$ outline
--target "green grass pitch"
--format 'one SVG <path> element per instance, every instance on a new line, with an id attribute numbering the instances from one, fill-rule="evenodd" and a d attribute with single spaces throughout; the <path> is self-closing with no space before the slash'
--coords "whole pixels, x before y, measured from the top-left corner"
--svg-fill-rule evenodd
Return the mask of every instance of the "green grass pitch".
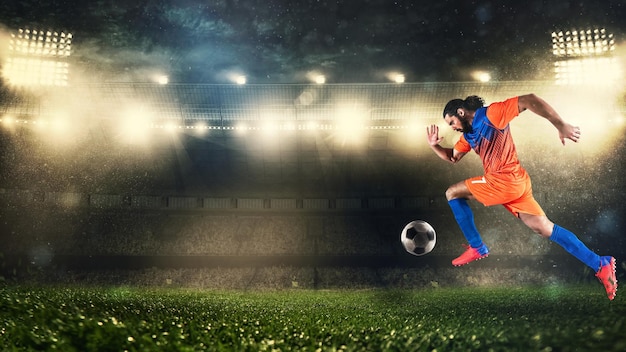
<path id="1" fill-rule="evenodd" d="M 466 351 L 484 350 L 505 351 L 626 351 L 626 301 L 619 295 L 611 303 L 598 285 L 488 288 L 436 288 L 420 290 L 393 289 L 312 291 L 308 290 L 264 291 L 205 291 L 181 289 L 149 289 L 126 287 L 32 287 L 0 285 L 0 343 L 3 351 L 47 350 L 74 351 L 336 351 Z"/>

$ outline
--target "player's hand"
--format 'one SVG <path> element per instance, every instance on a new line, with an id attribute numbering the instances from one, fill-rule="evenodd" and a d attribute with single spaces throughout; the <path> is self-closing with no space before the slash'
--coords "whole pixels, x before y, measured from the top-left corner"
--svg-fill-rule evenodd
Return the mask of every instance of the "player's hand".
<path id="1" fill-rule="evenodd" d="M 434 125 L 427 126 L 426 131 L 427 129 L 427 139 L 430 146 L 434 146 L 439 144 L 443 139 L 443 137 L 439 137 L 438 132 L 440 131 L 439 130 L 438 126 L 433 124 Z"/>
<path id="2" fill-rule="evenodd" d="M 572 124 L 564 123 L 560 129 L 559 130 L 559 137 L 563 145 L 565 145 L 565 139 L 569 139 L 576 143 L 579 141 L 581 134 L 580 127 L 571 125 Z"/>

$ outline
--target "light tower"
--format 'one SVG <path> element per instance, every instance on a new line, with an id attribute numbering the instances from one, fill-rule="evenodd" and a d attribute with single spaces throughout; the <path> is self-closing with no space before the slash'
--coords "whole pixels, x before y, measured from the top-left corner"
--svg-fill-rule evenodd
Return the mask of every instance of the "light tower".
<path id="1" fill-rule="evenodd" d="M 68 58 L 71 54 L 73 35 L 69 33 L 49 30 L 27 29 L 19 29 L 15 33 L 11 33 L 9 41 L 8 56 L 2 70 L 3 77 L 10 85 L 19 86 L 68 86 L 69 68 Z"/>
<path id="2" fill-rule="evenodd" d="M 552 40 L 552 53 L 555 58 L 554 67 L 555 79 L 557 84 L 566 85 L 593 84 L 606 84 L 615 82 L 621 75 L 619 66 L 613 54 L 616 48 L 614 35 L 603 28 L 593 29 L 575 29 L 563 31 L 556 31 L 551 34 Z"/>

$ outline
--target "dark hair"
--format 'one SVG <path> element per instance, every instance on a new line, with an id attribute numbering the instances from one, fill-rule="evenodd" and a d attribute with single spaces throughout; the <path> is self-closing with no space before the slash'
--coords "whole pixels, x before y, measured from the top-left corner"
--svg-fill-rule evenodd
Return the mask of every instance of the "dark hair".
<path id="1" fill-rule="evenodd" d="M 481 97 L 474 95 L 468 96 L 465 100 L 459 99 L 454 99 L 449 101 L 446 105 L 443 111 L 443 117 L 445 118 L 446 115 L 457 116 L 457 110 L 460 108 L 464 108 L 470 111 L 475 111 L 480 108 L 484 106 L 485 101 Z"/>

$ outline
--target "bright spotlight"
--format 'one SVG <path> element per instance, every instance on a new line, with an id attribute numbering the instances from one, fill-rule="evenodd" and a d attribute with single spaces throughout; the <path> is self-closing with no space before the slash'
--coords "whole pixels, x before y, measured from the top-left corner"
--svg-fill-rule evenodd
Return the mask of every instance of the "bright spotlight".
<path id="1" fill-rule="evenodd" d="M 191 127 L 191 128 L 195 130 L 198 135 L 206 135 L 204 134 L 208 133 L 209 127 L 203 122 L 197 122 L 196 124 Z"/>
<path id="2" fill-rule="evenodd" d="M 243 85 L 246 84 L 246 77 L 242 75 L 240 75 L 235 78 L 235 83 L 239 85 Z"/>
<path id="3" fill-rule="evenodd" d="M 316 84 L 325 84 L 326 82 L 326 76 L 318 72 L 313 71 L 308 73 L 307 74 L 307 78 L 312 82 Z"/>
<path id="4" fill-rule="evenodd" d="M 584 58 L 565 60 L 561 60 L 554 63 L 554 70 L 556 83 L 560 85 L 610 85 L 618 83 L 623 75 L 621 66 L 615 58 L 611 57 L 593 57 L 589 58 Z"/>
<path id="5" fill-rule="evenodd" d="M 153 117 L 151 113 L 146 111 L 142 108 L 130 108 L 122 114 L 119 126 L 118 124 L 119 135 L 124 142 L 132 144 L 145 144 L 148 140 L 148 132 L 153 121 Z"/>
<path id="6" fill-rule="evenodd" d="M 169 79 L 167 75 L 159 75 L 155 77 L 155 80 L 158 84 L 165 85 L 169 83 Z"/>
<path id="7" fill-rule="evenodd" d="M 37 58 L 8 58 L 2 75 L 13 85 L 24 86 L 34 86 L 38 85 L 47 86 L 66 86 L 68 81 L 69 65 L 68 63 L 49 60 L 45 60 Z"/>
<path id="8" fill-rule="evenodd" d="M 13 116 L 7 115 L 8 116 L 3 116 L 0 120 L 1 126 L 10 131 L 14 131 L 16 127 L 16 120 Z"/>
<path id="9" fill-rule="evenodd" d="M 489 72 L 483 71 L 473 71 L 471 75 L 474 80 L 485 83 L 491 81 L 491 76 Z"/>
<path id="10" fill-rule="evenodd" d="M 52 31 L 47 31 L 24 29 L 19 29 L 17 33 L 11 34 L 9 42 L 9 50 L 18 55 L 31 56 L 60 57 L 66 57 L 71 55 L 73 34 L 69 33 Z"/>
<path id="11" fill-rule="evenodd" d="M 73 35 L 71 33 L 25 29 L 19 29 L 16 33 L 10 34 L 9 45 L 9 55 L 3 68 L 2 74 L 10 84 L 24 86 L 34 86 L 38 85 L 49 86 L 66 86 L 68 81 L 69 69 L 67 57 L 71 55 Z"/>
<path id="12" fill-rule="evenodd" d="M 591 28 L 584 29 L 560 31 L 556 31 L 551 34 L 552 40 L 552 51 L 553 55 L 559 58 L 569 58 L 595 56 L 600 56 L 608 54 L 616 50 L 614 35 L 608 32 L 603 28 Z"/>
<path id="13" fill-rule="evenodd" d="M 396 83 L 400 84 L 405 82 L 405 75 L 401 73 L 395 72 L 390 72 L 386 74 L 386 78 L 395 83 Z"/>
<path id="14" fill-rule="evenodd" d="M 248 125 L 242 122 L 238 123 L 234 126 L 234 129 L 237 135 L 246 135 L 249 129 Z"/>
<path id="15" fill-rule="evenodd" d="M 12 125 L 15 121 L 15 119 L 11 116 L 5 116 L 0 119 L 3 125 L 8 126 Z"/>
<path id="16" fill-rule="evenodd" d="M 271 121 L 267 121 L 263 124 L 262 129 L 262 131 L 267 135 L 273 136 L 278 131 L 279 127 L 275 122 Z"/>
<path id="17" fill-rule="evenodd" d="M 614 36 L 603 28 L 590 28 L 586 29 L 576 29 L 552 32 L 552 53 L 559 60 L 554 62 L 555 82 L 560 85 L 583 85 L 587 84 L 600 85 L 613 85 L 620 81 L 623 75 L 621 66 L 612 55 L 616 48 Z"/>
<path id="18" fill-rule="evenodd" d="M 68 131 L 69 127 L 69 123 L 70 122 L 65 119 L 60 117 L 56 117 L 50 121 L 50 130 L 55 133 L 64 133 Z"/>
<path id="19" fill-rule="evenodd" d="M 339 137 L 344 144 L 346 142 L 355 143 L 363 142 L 364 138 L 363 138 L 367 128 L 367 112 L 359 106 L 349 105 L 338 106 L 335 122 L 335 128 Z"/>

